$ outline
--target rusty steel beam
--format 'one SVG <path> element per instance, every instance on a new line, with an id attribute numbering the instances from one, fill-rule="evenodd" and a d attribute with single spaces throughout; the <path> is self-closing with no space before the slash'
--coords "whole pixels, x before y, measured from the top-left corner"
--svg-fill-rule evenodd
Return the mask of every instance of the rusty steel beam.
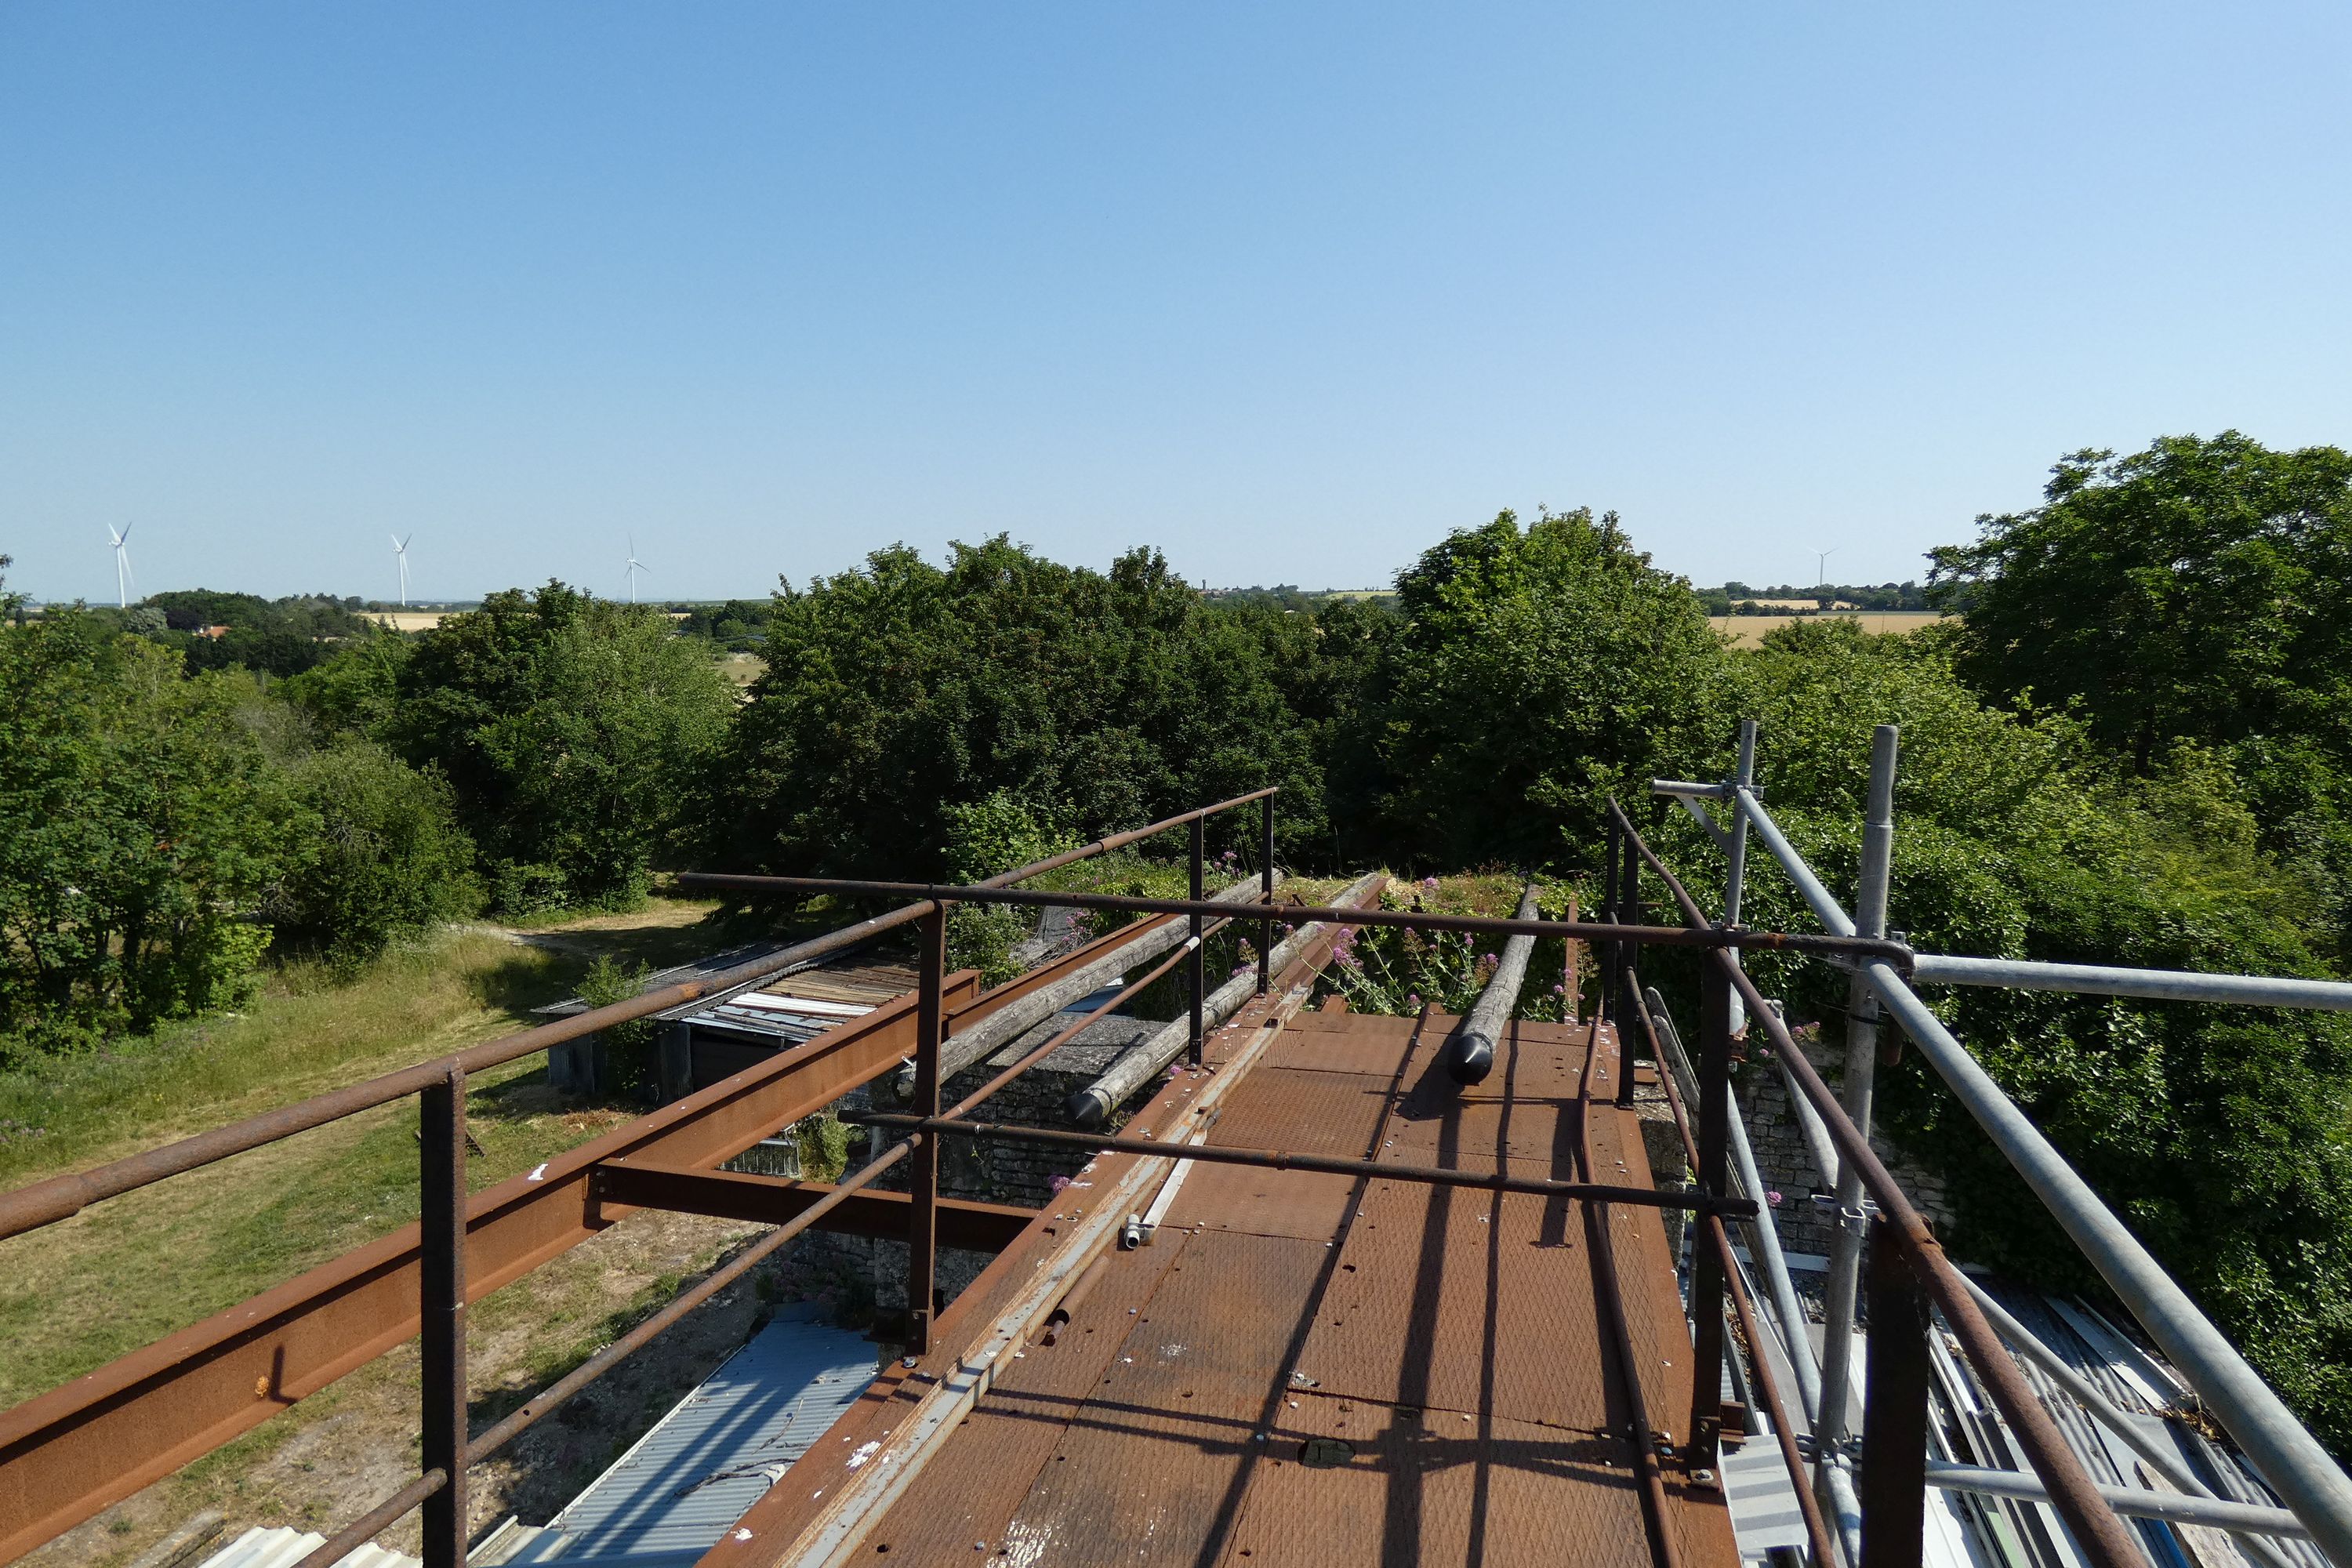
<path id="1" fill-rule="evenodd" d="M 950 1117 L 869 1111 L 847 1114 L 844 1121 L 896 1131 L 1030 1143 L 1090 1152 L 1143 1153 L 1176 1161 L 1381 1178 L 1400 1182 L 1715 1214 L 1752 1220 L 1759 1211 L 1755 1200 L 1705 1194 L 1511 1175 L 1503 1171 L 1483 1171 L 1375 1160 L 1360 1160 L 1297 1152 L 1210 1143 L 1161 1144 L 1149 1137 L 1136 1138 L 960 1120 Z"/>
<path id="2" fill-rule="evenodd" d="M 829 1184 L 726 1171 L 635 1162 L 614 1162 L 595 1167 L 591 1188 L 600 1202 L 623 1207 L 653 1209 L 772 1225 L 791 1220 L 835 1191 Z M 938 1228 L 941 1246 L 997 1252 L 1017 1238 L 1039 1210 L 943 1196 L 939 1200 Z M 903 1238 L 907 1232 L 908 1194 L 866 1189 L 855 1194 L 814 1227 L 822 1231 L 871 1237 Z"/>
<path id="3" fill-rule="evenodd" d="M 417 1333 L 418 1228 L 411 1225 L 0 1415 L 0 1564 L 9 1561 L 263 1422 Z M 626 1211 L 593 1201 L 592 1171 L 612 1161 L 712 1166 L 896 1067 L 913 1049 L 915 997 L 910 994 L 470 1198 L 466 1267 L 468 1299 L 478 1300 L 586 1240 Z M 945 1007 L 953 1027 L 961 1027 L 1133 938 L 1141 923 L 1108 933 L 1051 963 L 982 994 L 970 971 L 950 977 Z"/>
<path id="4" fill-rule="evenodd" d="M 1286 920 L 1351 925 L 1375 925 L 1507 937 L 1520 935 L 1678 947 L 1776 951 L 1861 962 L 1885 963 L 1906 973 L 1915 956 L 1907 944 L 1888 940 L 1759 930 L 1508 919 L 1390 910 L 1297 905 L 1279 910 Z M 685 891 L 719 893 L 830 893 L 845 897 L 910 898 L 936 902 L 1026 907 L 1065 907 L 1128 913 L 1225 916 L 1233 908 L 1221 902 L 967 884 L 940 884 L 835 879 L 684 873 L 677 880 Z"/>

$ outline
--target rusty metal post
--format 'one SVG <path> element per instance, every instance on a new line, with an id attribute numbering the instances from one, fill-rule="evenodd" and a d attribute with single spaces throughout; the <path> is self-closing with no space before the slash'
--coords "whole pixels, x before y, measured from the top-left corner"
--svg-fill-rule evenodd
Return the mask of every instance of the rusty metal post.
<path id="1" fill-rule="evenodd" d="M 422 1468 L 445 1471 L 448 1481 L 424 1500 L 422 1557 L 427 1568 L 464 1568 L 467 1543 L 467 1452 L 468 1440 L 466 1342 L 466 1215 L 467 1193 L 464 1069 L 452 1065 L 442 1080 L 420 1092 L 420 1275 Z"/>
<path id="2" fill-rule="evenodd" d="M 1617 881 L 1621 901 L 1614 917 L 1622 924 L 1641 923 L 1640 868 L 1634 837 L 1630 833 L 1622 834 L 1622 870 Z M 1620 1077 L 1614 1102 L 1622 1109 L 1630 1109 L 1634 1103 L 1634 1076 L 1631 1041 L 1620 1027 Z M 1629 1004 L 1620 1016 L 1629 1021 L 1641 1016 L 1637 955 L 1630 952 L 1621 963 L 1620 973 Z M 1653 1068 L 1662 1073 L 1666 1069 L 1653 1057 Z"/>
<path id="3" fill-rule="evenodd" d="M 929 1331 L 935 1309 L 936 1234 L 940 1139 L 926 1135 L 915 1145 L 910 1179 L 908 1292 L 908 1350 L 918 1356 L 929 1351 Z M 947 908 L 941 903 L 921 923 L 913 1113 L 928 1117 L 939 1115 L 941 1089 L 940 1062 L 942 1030 Z"/>
<path id="4" fill-rule="evenodd" d="M 1205 960 L 1204 917 L 1196 910 L 1188 916 L 1190 948 L 1186 971 L 1188 983 L 1190 1023 L 1189 1035 L 1190 1061 L 1195 1066 L 1202 1064 L 1204 1049 Z M 1204 899 L 1205 818 L 1195 816 L 1190 824 L 1190 897 L 1195 903 Z"/>
<path id="5" fill-rule="evenodd" d="M 1927 1303 L 1889 1222 L 1880 1217 L 1870 1225 L 1866 1282 L 1868 1350 L 1859 1492 L 1862 1507 L 1861 1568 L 1917 1568 L 1922 1561 L 1930 1367 Z"/>
<path id="6" fill-rule="evenodd" d="M 1258 951 L 1257 994 L 1264 995 L 1269 994 L 1271 977 L 1270 962 L 1274 941 L 1273 897 L 1275 889 L 1275 795 L 1270 793 L 1262 800 L 1261 890 L 1268 912 L 1261 924 Z"/>
<path id="7" fill-rule="evenodd" d="M 1601 908 L 1601 919 L 1613 921 L 1618 915 L 1621 859 L 1620 829 L 1615 810 L 1609 816 L 1604 853 L 1603 887 Z M 1594 1014 L 1595 1022 L 1611 1016 L 1621 984 L 1622 944 L 1612 940 L 1602 944 L 1600 956 L 1601 968 Z"/>
<path id="8" fill-rule="evenodd" d="M 1697 1185 L 1701 1195 L 1724 1196 L 1727 1191 L 1728 1152 L 1730 984 L 1721 966 L 1710 961 L 1701 966 L 1701 1054 L 1698 1065 L 1699 1118 Z M 1693 1240 L 1690 1306 L 1694 1327 L 1693 1400 L 1690 1433 L 1695 1466 L 1716 1467 L 1722 1413 L 1726 1279 L 1719 1256 Z"/>

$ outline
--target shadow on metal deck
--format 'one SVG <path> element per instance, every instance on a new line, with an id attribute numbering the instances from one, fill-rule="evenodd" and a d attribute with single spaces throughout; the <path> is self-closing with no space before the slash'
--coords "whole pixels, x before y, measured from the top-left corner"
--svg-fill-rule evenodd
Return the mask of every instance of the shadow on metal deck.
<path id="1" fill-rule="evenodd" d="M 1584 1205 L 1559 1198 L 1297 1171 L 1181 1163 L 1150 1244 L 1110 1253 L 1069 1289 L 1052 1343 L 1033 1338 L 1003 1365 L 952 1433 L 908 1466 L 856 1560 L 903 1563 L 1422 1564 L 1547 1563 L 1731 1564 L 1738 1559 L 1721 1490 L 1664 1458 L 1662 1519 L 1645 1518 L 1622 1377 L 1608 1349 Z M 1650 1177 L 1633 1114 L 1611 1104 L 1616 1042 L 1604 1024 L 1591 1100 L 1579 1098 L 1591 1026 L 1517 1024 L 1486 1082 L 1457 1089 L 1436 1060 L 1452 1018 L 1412 1020 L 1324 1012 L 1238 1023 L 1212 1039 L 1211 1063 L 1230 1059 L 1261 1026 L 1268 1036 L 1225 1092 L 1206 1139 L 1213 1143 L 1574 1179 L 1579 1116 L 1590 1117 L 1595 1180 L 1647 1185 Z M 944 1354 L 887 1376 L 706 1561 L 771 1561 L 870 1466 L 893 1462 L 919 1402 L 977 1326 L 1010 1297 L 1055 1233 L 1044 1228 L 1007 1253 L 940 1324 Z M 1659 1211 L 1611 1205 L 1618 1280 L 1649 1428 L 1670 1447 L 1690 1421 L 1690 1343 Z M 1061 1195 L 1053 1221 L 1078 1223 L 1118 1157 L 1106 1154 Z M 1180 1076 L 1128 1130 L 1173 1127 L 1191 1084 Z"/>

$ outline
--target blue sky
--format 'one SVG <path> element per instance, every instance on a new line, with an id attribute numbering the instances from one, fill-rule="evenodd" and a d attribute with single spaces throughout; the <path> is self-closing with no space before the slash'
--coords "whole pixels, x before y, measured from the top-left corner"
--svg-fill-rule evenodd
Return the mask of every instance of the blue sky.
<path id="1" fill-rule="evenodd" d="M 392 595 L 389 531 L 414 531 L 415 593 L 457 597 L 555 575 L 617 595 L 628 533 L 663 595 L 759 595 L 902 540 L 929 551 L 1003 531 L 1059 559 L 1097 564 L 1142 542 L 1206 583 L 1368 585 L 1500 507 L 1613 507 L 1662 563 L 1706 582 L 1809 578 L 1816 546 L 1842 580 L 1904 578 L 1980 511 L 2026 505 L 2062 451 L 2237 426 L 2272 444 L 2352 443 L 2352 12 L 2340 5 L 0 5 L 0 551 L 36 595 L 112 597 L 105 526 L 129 521 L 140 584 Z"/>

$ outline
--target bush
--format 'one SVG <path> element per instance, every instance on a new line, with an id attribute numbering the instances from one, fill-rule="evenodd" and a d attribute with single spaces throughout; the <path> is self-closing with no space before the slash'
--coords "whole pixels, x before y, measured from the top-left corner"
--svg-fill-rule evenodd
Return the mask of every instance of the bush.
<path id="1" fill-rule="evenodd" d="M 450 616 L 418 639 L 397 672 L 397 695 L 383 736 L 412 763 L 438 767 L 453 787 L 459 816 L 489 865 L 492 892 L 502 912 L 521 913 L 545 898 L 593 905 L 629 904 L 643 897 L 655 854 L 669 838 L 726 730 L 735 700 L 699 641 L 677 638 L 659 611 L 604 602 L 552 582 L 531 595 L 510 591 L 491 595 L 477 612 Z"/>
<path id="2" fill-rule="evenodd" d="M 186 679 L 176 653 L 138 638 L 107 633 L 89 617 L 69 612 L 0 631 L 0 1034 L 38 1049 L 66 1048 L 121 1027 L 145 1031 L 158 1022 L 231 1005 L 243 994 L 270 933 L 253 921 L 263 889 L 283 874 L 308 815 L 287 796 L 250 731 L 237 721 L 240 689 L 219 677 Z"/>
<path id="3" fill-rule="evenodd" d="M 395 939 L 471 913 L 479 903 L 469 842 L 456 824 L 449 788 L 437 775 L 415 770 L 369 742 L 349 739 L 301 760 L 291 771 L 292 792 L 313 819 L 297 868 L 270 902 L 281 948 L 320 955 L 341 968 L 374 956 Z"/>
<path id="4" fill-rule="evenodd" d="M 2069 719 L 1990 709 L 1954 679 L 1948 635 L 1880 639 L 1830 622 L 1777 631 L 1737 666 L 1743 710 L 1763 721 L 1760 768 L 1775 817 L 1833 890 L 1853 887 L 1872 724 L 1903 724 L 1890 920 L 1922 951 L 2198 970 L 2324 975 L 2294 887 L 2262 852 L 2241 789 L 2210 752 L 2176 752 L 2153 781 L 2131 779 Z M 1968 1048 L 2321 1436 L 2340 1452 L 2352 1448 L 2352 1107 L 2344 1086 L 2352 1065 L 2352 1017 L 2015 991 L 1927 988 L 1927 994 Z M 1881 1075 L 1881 1117 L 1899 1144 L 1945 1169 L 1958 1215 L 1954 1250 L 2055 1289 L 2103 1289 L 2048 1215 L 1913 1051 Z M 1758 953 L 1750 963 L 1761 984 L 1842 1040 L 1846 985 L 1832 969 Z M 1787 881 L 1753 848 L 1744 920 L 1762 928 L 1819 929 Z M 1703 902 L 1720 903 L 1721 858 L 1677 812 L 1660 834 Z M 1658 953 L 1648 965 L 1654 979 L 1688 962 Z M 1727 750 L 1696 763 L 1702 778 L 1727 764 Z"/>
<path id="5" fill-rule="evenodd" d="M 649 1101 L 657 1092 L 656 1026 L 651 1019 L 638 1019 L 601 1030 L 595 1039 L 602 1060 L 597 1082 L 614 1096 Z M 583 976 L 576 995 L 592 1010 L 636 997 L 652 971 L 648 964 L 626 965 L 610 954 L 599 955 Z"/>

